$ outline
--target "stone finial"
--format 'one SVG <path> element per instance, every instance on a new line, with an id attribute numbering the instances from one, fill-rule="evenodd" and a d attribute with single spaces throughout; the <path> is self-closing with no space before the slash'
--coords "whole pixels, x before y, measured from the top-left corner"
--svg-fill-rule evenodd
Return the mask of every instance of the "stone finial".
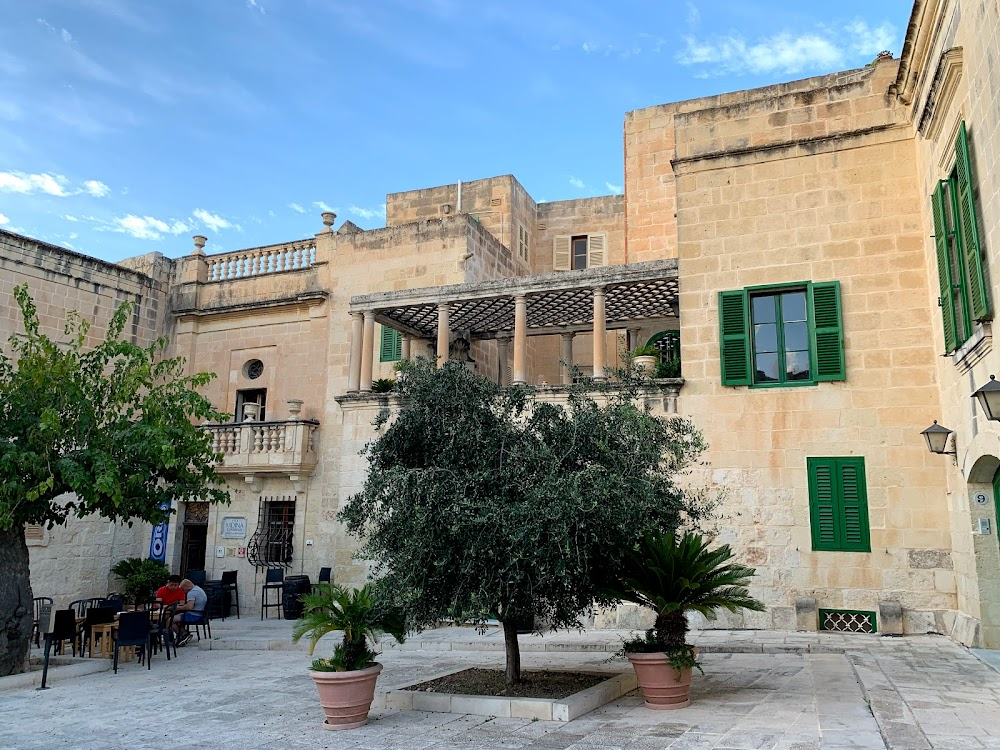
<path id="1" fill-rule="evenodd" d="M 321 213 L 322 221 L 325 227 L 325 231 L 330 232 L 332 231 L 332 227 L 336 219 L 336 214 L 330 211 L 326 211 Z"/>
<path id="2" fill-rule="evenodd" d="M 204 256 L 205 254 L 203 249 L 207 242 L 207 237 L 200 235 L 196 235 L 193 237 L 194 245 L 194 249 L 192 252 L 193 255 Z"/>
<path id="3" fill-rule="evenodd" d="M 893 60 L 893 53 L 888 50 L 884 50 L 879 52 L 876 58 L 876 62 L 884 60 Z"/>

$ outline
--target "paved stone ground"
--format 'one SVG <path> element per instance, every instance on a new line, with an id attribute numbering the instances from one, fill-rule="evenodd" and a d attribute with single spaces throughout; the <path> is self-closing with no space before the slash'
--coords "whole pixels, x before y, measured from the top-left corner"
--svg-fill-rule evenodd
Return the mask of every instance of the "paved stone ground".
<path id="1" fill-rule="evenodd" d="M 155 658 L 151 672 L 133 662 L 121 667 L 118 675 L 107 672 L 55 682 L 49 692 L 19 689 L 0 692 L 0 748 L 11 750 L 192 747 L 245 749 L 268 748 L 422 749 L 535 748 L 542 750 L 593 750 L 612 747 L 633 750 L 792 750 L 968 748 L 1000 748 L 1000 675 L 967 651 L 936 635 L 889 639 L 869 636 L 710 630 L 693 635 L 702 648 L 706 676 L 696 675 L 690 708 L 672 712 L 648 711 L 634 693 L 569 723 L 562 723 L 390 710 L 374 711 L 368 727 L 348 732 L 324 731 L 314 686 L 306 673 L 309 656 L 287 648 L 289 623 L 245 620 L 214 624 L 212 649 L 182 648 L 176 661 Z M 503 651 L 492 647 L 499 635 L 448 627 L 416 636 L 402 648 L 387 648 L 380 659 L 385 666 L 379 687 L 393 687 L 452 668 L 502 665 Z M 552 666 L 622 671 L 628 664 L 605 661 L 620 641 L 618 633 L 596 632 L 523 637 L 525 668 Z"/>

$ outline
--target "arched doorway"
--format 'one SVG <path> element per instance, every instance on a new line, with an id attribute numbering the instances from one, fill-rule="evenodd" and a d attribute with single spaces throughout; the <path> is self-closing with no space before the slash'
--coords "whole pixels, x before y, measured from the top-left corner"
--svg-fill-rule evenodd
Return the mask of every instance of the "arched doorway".
<path id="1" fill-rule="evenodd" d="M 1000 504 L 1000 459 L 990 454 L 981 454 L 967 465 L 967 493 L 952 510 L 957 511 L 954 540 L 954 553 L 955 573 L 958 580 L 958 602 L 960 613 L 979 621 L 979 638 L 974 638 L 972 633 L 956 633 L 956 639 L 968 645 L 977 645 L 987 648 L 1000 648 L 1000 542 L 997 535 L 997 528 L 1000 518 L 997 511 Z"/>

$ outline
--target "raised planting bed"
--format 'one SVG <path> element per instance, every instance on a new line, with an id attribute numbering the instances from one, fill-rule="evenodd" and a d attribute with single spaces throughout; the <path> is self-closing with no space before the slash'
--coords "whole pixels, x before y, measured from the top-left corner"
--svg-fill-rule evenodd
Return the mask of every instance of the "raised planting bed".
<path id="1" fill-rule="evenodd" d="M 372 707 L 558 721 L 570 721 L 636 689 L 635 672 L 618 674 L 583 670 L 526 671 L 522 673 L 523 683 L 512 688 L 505 686 L 504 671 L 474 668 L 441 674 L 429 679 L 377 693 Z"/>

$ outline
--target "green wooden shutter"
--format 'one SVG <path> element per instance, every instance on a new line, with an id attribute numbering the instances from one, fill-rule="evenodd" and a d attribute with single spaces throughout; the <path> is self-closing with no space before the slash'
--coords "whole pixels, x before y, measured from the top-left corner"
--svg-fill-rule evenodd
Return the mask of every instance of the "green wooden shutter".
<path id="1" fill-rule="evenodd" d="M 973 180 L 966 128 L 963 120 L 956 141 L 956 166 L 958 178 L 959 230 L 965 255 L 969 286 L 969 294 L 972 310 L 972 317 L 977 320 L 983 320 L 990 317 L 990 310 L 983 269 L 980 238 L 978 230 L 973 193 Z"/>
<path id="2" fill-rule="evenodd" d="M 841 525 L 841 542 L 839 549 L 846 551 L 870 552 L 870 540 L 864 462 L 862 457 L 837 458 L 838 479 L 841 510 L 839 517 Z"/>
<path id="3" fill-rule="evenodd" d="M 811 458 L 807 459 L 807 468 L 812 538 L 812 549 L 818 551 L 839 549 L 839 525 L 837 521 L 836 483 L 836 459 L 828 458 Z"/>
<path id="4" fill-rule="evenodd" d="M 816 382 L 846 380 L 846 371 L 840 290 L 840 285 L 838 281 L 811 284 L 809 297 L 810 315 L 810 342 Z"/>
<path id="5" fill-rule="evenodd" d="M 386 326 L 382 326 L 381 331 L 380 354 L 380 362 L 398 361 L 402 358 L 401 347 L 402 340 L 399 332 Z"/>
<path id="6" fill-rule="evenodd" d="M 728 386 L 749 385 L 751 381 L 751 367 L 748 299 L 745 290 L 719 292 L 720 356 L 722 384 Z"/>
<path id="7" fill-rule="evenodd" d="M 942 310 L 942 319 L 946 354 L 954 351 L 958 346 L 956 327 L 953 284 L 951 276 L 951 266 L 949 258 L 945 206 L 945 191 L 946 181 L 939 181 L 932 197 L 934 232 L 939 279 L 939 304 Z"/>

